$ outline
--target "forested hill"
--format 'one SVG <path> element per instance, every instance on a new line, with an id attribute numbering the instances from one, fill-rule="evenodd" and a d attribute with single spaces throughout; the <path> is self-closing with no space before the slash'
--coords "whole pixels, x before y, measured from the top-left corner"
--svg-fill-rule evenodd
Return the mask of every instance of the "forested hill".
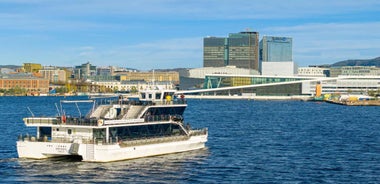
<path id="1" fill-rule="evenodd" d="M 331 67 L 349 66 L 373 66 L 380 67 L 380 57 L 376 57 L 378 58 L 370 59 L 358 59 L 348 60 L 337 62 L 331 65 Z"/>

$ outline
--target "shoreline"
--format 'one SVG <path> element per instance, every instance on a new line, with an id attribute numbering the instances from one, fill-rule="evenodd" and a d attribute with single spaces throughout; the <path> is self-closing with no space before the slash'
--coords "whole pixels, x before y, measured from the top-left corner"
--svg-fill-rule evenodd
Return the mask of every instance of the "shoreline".
<path id="1" fill-rule="evenodd" d="M 344 102 L 342 101 L 326 100 L 325 102 L 333 104 L 348 106 L 380 106 L 380 100 L 369 100 L 353 101 L 346 101 Z"/>
<path id="2" fill-rule="evenodd" d="M 216 100 L 220 99 L 227 100 L 295 100 L 306 101 L 310 101 L 314 98 L 310 96 L 230 96 L 224 95 L 226 96 L 218 95 L 186 95 L 185 98 L 190 99 L 212 99 Z"/>

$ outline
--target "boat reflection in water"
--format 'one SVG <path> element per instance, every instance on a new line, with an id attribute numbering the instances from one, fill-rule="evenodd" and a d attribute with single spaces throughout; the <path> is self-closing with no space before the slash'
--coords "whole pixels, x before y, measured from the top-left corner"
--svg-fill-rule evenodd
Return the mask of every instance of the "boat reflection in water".
<path id="1" fill-rule="evenodd" d="M 19 182 L 51 182 L 53 178 L 55 182 L 67 182 L 67 181 L 80 183 L 109 182 L 123 182 L 128 181 L 132 182 L 147 183 L 155 182 L 162 183 L 171 183 L 188 178 L 197 179 L 192 176 L 199 174 L 197 170 L 201 170 L 210 155 L 208 148 L 198 150 L 173 154 L 169 154 L 151 157 L 115 162 L 100 163 L 80 162 L 70 159 L 64 159 L 52 158 L 48 159 L 43 162 L 37 160 L 27 159 L 19 159 L 18 162 L 20 168 L 19 171 L 24 171 L 21 173 L 17 173 Z M 186 168 L 194 168 L 190 170 Z"/>

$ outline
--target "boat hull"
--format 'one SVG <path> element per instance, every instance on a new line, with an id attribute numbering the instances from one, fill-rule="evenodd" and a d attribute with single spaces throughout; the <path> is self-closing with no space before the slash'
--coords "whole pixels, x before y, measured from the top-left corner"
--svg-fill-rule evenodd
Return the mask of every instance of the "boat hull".
<path id="1" fill-rule="evenodd" d="M 204 148 L 207 141 L 207 134 L 205 135 L 192 136 L 186 140 L 166 142 L 160 143 L 129 146 L 122 146 L 122 144 L 95 144 L 73 143 L 38 142 L 26 141 L 17 141 L 17 150 L 20 158 L 44 159 L 53 157 L 68 156 L 82 156 L 82 161 L 89 162 L 108 162 L 146 157 L 166 154 L 182 152 L 200 149 Z"/>

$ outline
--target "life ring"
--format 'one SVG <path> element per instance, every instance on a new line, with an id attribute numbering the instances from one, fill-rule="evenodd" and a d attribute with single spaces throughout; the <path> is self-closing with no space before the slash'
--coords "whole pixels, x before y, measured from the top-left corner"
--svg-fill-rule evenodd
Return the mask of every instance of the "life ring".
<path id="1" fill-rule="evenodd" d="M 98 126 L 102 126 L 103 125 L 103 121 L 104 120 L 100 119 L 98 121 Z"/>
<path id="2" fill-rule="evenodd" d="M 64 115 L 62 115 L 61 119 L 63 124 L 65 124 L 66 120 L 66 116 Z"/>

